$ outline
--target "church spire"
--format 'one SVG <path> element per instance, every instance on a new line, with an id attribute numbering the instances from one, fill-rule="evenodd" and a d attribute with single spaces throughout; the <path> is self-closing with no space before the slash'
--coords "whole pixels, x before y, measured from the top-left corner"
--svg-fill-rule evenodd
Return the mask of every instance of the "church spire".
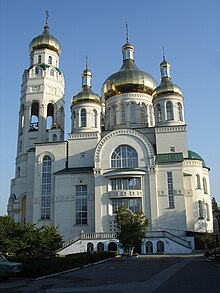
<path id="1" fill-rule="evenodd" d="M 129 43 L 128 25 L 128 24 L 126 21 L 126 44 L 122 47 L 123 61 L 124 63 L 124 61 L 129 59 L 130 60 L 134 61 L 134 49 L 133 45 Z"/>
<path id="2" fill-rule="evenodd" d="M 46 15 L 46 19 L 45 23 L 44 30 L 43 34 L 49 34 L 49 27 L 48 22 L 49 14 L 48 10 L 45 11 Z"/>
<path id="3" fill-rule="evenodd" d="M 168 78 L 168 79 L 172 78 L 170 76 L 170 65 L 167 61 L 165 56 L 165 52 L 164 47 L 163 45 L 163 60 L 161 64 L 160 63 L 161 79 L 162 81 L 164 78 Z"/>
<path id="4" fill-rule="evenodd" d="M 82 89 L 90 89 L 92 87 L 91 83 L 92 77 L 92 73 L 89 71 L 88 66 L 88 58 L 86 55 L 86 67 L 82 74 Z"/>

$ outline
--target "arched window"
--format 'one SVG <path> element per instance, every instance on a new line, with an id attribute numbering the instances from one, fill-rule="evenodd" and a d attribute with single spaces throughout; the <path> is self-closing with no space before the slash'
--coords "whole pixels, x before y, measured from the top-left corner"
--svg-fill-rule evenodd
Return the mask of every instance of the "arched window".
<path id="1" fill-rule="evenodd" d="M 158 241 L 157 244 L 157 253 L 163 253 L 164 251 L 164 242 L 162 241 Z"/>
<path id="2" fill-rule="evenodd" d="M 111 159 L 111 167 L 115 168 L 119 168 L 119 167 L 123 168 L 128 167 L 138 167 L 138 156 L 136 151 L 133 147 L 126 145 L 121 145 L 115 149 L 112 154 Z"/>
<path id="3" fill-rule="evenodd" d="M 49 103 L 47 107 L 47 114 L 46 125 L 46 129 L 50 129 L 54 122 L 53 120 L 54 118 L 54 105 L 51 103 Z"/>
<path id="4" fill-rule="evenodd" d="M 121 124 L 124 124 L 126 122 L 125 115 L 125 105 L 123 102 L 121 105 Z"/>
<path id="5" fill-rule="evenodd" d="M 21 105 L 20 114 L 20 134 L 22 134 L 24 125 L 24 105 Z"/>
<path id="6" fill-rule="evenodd" d="M 162 116 L 161 105 L 159 104 L 157 104 L 157 122 L 161 122 L 162 120 Z"/>
<path id="7" fill-rule="evenodd" d="M 208 203 L 205 204 L 206 210 L 206 217 L 207 221 L 210 221 L 210 216 L 209 207 Z"/>
<path id="8" fill-rule="evenodd" d="M 39 68 L 37 66 L 35 69 L 35 75 L 38 75 L 39 73 Z"/>
<path id="9" fill-rule="evenodd" d="M 196 176 L 196 187 L 197 189 L 201 189 L 200 177 L 198 173 Z"/>
<path id="10" fill-rule="evenodd" d="M 50 76 L 54 76 L 54 70 L 52 68 L 50 71 Z"/>
<path id="11" fill-rule="evenodd" d="M 152 254 L 153 252 L 153 243 L 151 241 L 147 241 L 146 244 L 146 254 Z"/>
<path id="12" fill-rule="evenodd" d="M 53 134 L 53 141 L 57 141 L 57 134 Z"/>
<path id="13" fill-rule="evenodd" d="M 76 113 L 77 112 L 73 111 L 72 118 L 72 124 L 73 122 L 72 126 L 73 124 L 73 129 L 77 128 L 76 127 Z"/>
<path id="14" fill-rule="evenodd" d="M 86 119 L 86 111 L 87 110 L 83 109 L 81 111 L 81 127 L 86 127 L 87 122 Z"/>
<path id="15" fill-rule="evenodd" d="M 98 111 L 94 110 L 92 112 L 92 127 L 97 127 L 97 112 Z"/>
<path id="16" fill-rule="evenodd" d="M 30 130 L 38 130 L 38 124 L 39 110 L 39 106 L 38 102 L 33 102 L 31 106 L 31 121 Z"/>
<path id="17" fill-rule="evenodd" d="M 41 195 L 42 193 L 41 200 L 41 219 L 50 219 L 50 215 L 51 197 L 51 157 L 47 155 L 46 154 L 43 158 L 42 165 L 42 186 Z"/>
<path id="18" fill-rule="evenodd" d="M 152 126 L 153 126 L 153 108 L 151 104 L 149 107 L 149 125 Z"/>
<path id="19" fill-rule="evenodd" d="M 179 121 L 183 121 L 182 106 L 182 104 L 178 102 L 177 105 L 177 116 Z"/>
<path id="20" fill-rule="evenodd" d="M 64 122 L 65 114 L 63 105 L 60 109 L 60 117 L 59 115 L 60 119 L 59 119 L 61 127 L 64 128 Z"/>
<path id="21" fill-rule="evenodd" d="M 198 209 L 199 219 L 204 219 L 203 203 L 201 200 L 200 200 L 198 202 Z"/>
<path id="22" fill-rule="evenodd" d="M 38 55 L 38 63 L 41 63 L 42 61 L 41 55 Z"/>
<path id="23" fill-rule="evenodd" d="M 97 245 L 97 251 L 104 251 L 104 244 L 101 242 L 100 241 Z"/>
<path id="24" fill-rule="evenodd" d="M 204 193 L 208 194 L 206 193 L 208 193 L 207 187 L 207 183 L 206 178 L 203 177 L 203 187 Z"/>
<path id="25" fill-rule="evenodd" d="M 147 108 L 145 104 L 142 104 L 140 109 L 141 111 L 141 124 L 147 124 Z"/>
<path id="26" fill-rule="evenodd" d="M 131 116 L 131 121 L 129 122 L 134 123 L 136 123 L 136 103 L 135 102 L 131 102 L 130 107 L 130 112 L 131 110 L 130 114 L 131 112 L 130 118 Z"/>
<path id="27" fill-rule="evenodd" d="M 48 58 L 48 64 L 52 64 L 52 57 L 50 55 Z"/>
<path id="28" fill-rule="evenodd" d="M 167 120 L 173 120 L 174 119 L 173 114 L 173 106 L 172 102 L 168 101 L 166 104 L 166 110 L 167 116 Z"/>
<path id="29" fill-rule="evenodd" d="M 113 126 L 115 126 L 117 122 L 116 115 L 116 107 L 115 104 L 112 108 L 112 112 L 113 110 L 112 114 L 113 116 L 112 115 L 113 119 Z"/>
<path id="30" fill-rule="evenodd" d="M 21 204 L 21 216 L 22 224 L 25 224 L 26 222 L 26 195 L 25 193 L 22 197 Z"/>

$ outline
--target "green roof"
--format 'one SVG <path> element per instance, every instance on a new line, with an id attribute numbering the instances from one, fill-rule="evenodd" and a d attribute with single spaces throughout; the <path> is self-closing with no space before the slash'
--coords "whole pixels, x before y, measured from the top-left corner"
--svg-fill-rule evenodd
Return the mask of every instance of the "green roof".
<path id="1" fill-rule="evenodd" d="M 188 158 L 190 159 L 201 160 L 202 162 L 203 167 L 206 167 L 205 161 L 203 159 L 200 155 L 193 151 L 189 150 L 188 151 Z"/>
<path id="2" fill-rule="evenodd" d="M 74 168 L 66 168 L 61 170 L 54 173 L 55 175 L 70 174 L 88 173 L 89 173 L 93 172 L 93 168 L 95 167 L 76 167 Z"/>
<path id="3" fill-rule="evenodd" d="M 161 154 L 157 154 L 156 157 L 156 163 L 163 163 L 178 162 L 182 162 L 183 160 L 183 154 L 181 153 L 165 153 Z"/>

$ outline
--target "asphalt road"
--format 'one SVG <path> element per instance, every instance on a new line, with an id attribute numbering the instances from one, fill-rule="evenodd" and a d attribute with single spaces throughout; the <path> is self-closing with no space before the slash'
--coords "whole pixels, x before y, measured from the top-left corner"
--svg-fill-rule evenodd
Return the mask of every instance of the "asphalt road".
<path id="1" fill-rule="evenodd" d="M 210 293 L 218 292 L 220 287 L 220 263 L 207 261 L 204 257 L 200 256 L 140 256 L 137 258 L 119 258 L 110 260 L 97 264 L 75 270 L 65 273 L 49 277 L 36 280 L 25 280 L 11 279 L 5 282 L 0 282 L 0 293 L 26 292 L 35 293 L 60 293 L 71 292 L 104 293 L 152 293 L 150 292 L 159 293 L 171 292 L 180 293 Z"/>

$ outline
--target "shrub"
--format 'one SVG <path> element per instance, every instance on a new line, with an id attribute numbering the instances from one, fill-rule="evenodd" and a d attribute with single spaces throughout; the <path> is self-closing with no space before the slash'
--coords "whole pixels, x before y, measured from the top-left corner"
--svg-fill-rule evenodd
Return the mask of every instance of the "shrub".
<path id="1" fill-rule="evenodd" d="M 22 272 L 17 275 L 17 277 L 35 278 L 56 273 L 64 271 L 75 268 L 81 267 L 88 264 L 97 262 L 106 259 L 111 258 L 115 256 L 115 252 L 108 252 L 103 252 L 81 253 L 68 255 L 64 257 L 50 257 L 45 258 L 35 257 L 24 257 L 26 258 L 18 257 L 10 257 L 11 260 L 20 262 L 23 264 L 23 268 Z"/>

